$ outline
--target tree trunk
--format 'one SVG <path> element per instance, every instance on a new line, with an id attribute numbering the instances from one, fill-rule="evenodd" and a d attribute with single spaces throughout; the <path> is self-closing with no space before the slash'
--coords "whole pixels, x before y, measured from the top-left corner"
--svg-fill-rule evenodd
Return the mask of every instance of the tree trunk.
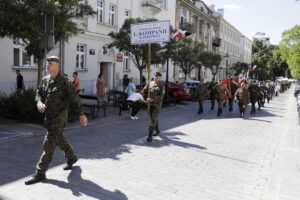
<path id="1" fill-rule="evenodd" d="M 142 81 L 142 73 L 143 69 L 139 69 L 140 81 L 140 88 L 141 86 L 140 90 L 144 89 L 143 88 Z M 148 79 L 148 81 L 149 81 L 149 80 Z"/>
<path id="2" fill-rule="evenodd" d="M 186 72 L 185 75 L 185 81 L 186 83 L 187 76 Z"/>
<path id="3" fill-rule="evenodd" d="M 202 67 L 199 67 L 198 70 L 198 79 L 200 82 L 201 78 L 201 71 Z"/>
<path id="4" fill-rule="evenodd" d="M 43 62 L 44 59 L 39 57 L 38 60 L 38 68 L 37 81 L 37 85 L 38 87 L 40 83 L 41 83 L 43 75 L 42 72 L 43 74 L 43 64 L 44 60 Z"/>

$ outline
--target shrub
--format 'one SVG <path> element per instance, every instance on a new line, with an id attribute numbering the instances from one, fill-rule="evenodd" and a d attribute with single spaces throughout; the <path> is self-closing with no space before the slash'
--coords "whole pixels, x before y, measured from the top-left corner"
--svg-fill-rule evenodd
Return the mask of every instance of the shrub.
<path id="1" fill-rule="evenodd" d="M 14 92 L 8 96 L 4 95 L 0 95 L 0 101 L 2 109 L 2 113 L 3 117 L 11 119 L 18 120 L 22 122 L 30 122 L 37 123 L 41 124 L 43 121 L 43 115 L 39 113 L 36 107 L 35 96 L 35 91 L 32 87 L 28 89 L 23 91 L 24 92 L 16 91 Z"/>

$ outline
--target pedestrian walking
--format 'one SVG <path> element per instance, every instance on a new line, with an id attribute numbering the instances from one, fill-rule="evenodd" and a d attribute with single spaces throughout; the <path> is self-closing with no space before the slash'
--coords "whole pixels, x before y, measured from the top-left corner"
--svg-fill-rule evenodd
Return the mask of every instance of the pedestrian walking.
<path id="1" fill-rule="evenodd" d="M 223 115 L 222 114 L 222 107 L 227 100 L 227 98 L 231 98 L 231 95 L 229 91 L 225 85 L 220 81 L 219 84 L 215 85 L 216 95 L 217 100 L 218 104 L 218 109 L 217 116 Z"/>
<path id="2" fill-rule="evenodd" d="M 160 132 L 159 127 L 158 120 L 157 120 L 163 100 L 165 92 L 165 88 L 163 84 L 160 81 L 162 74 L 156 71 L 155 75 L 155 79 L 149 83 L 144 88 L 144 94 L 147 95 L 148 87 L 150 88 L 150 98 L 147 98 L 146 102 L 150 104 L 150 119 L 151 119 L 149 127 L 149 134 L 147 138 L 148 143 L 153 141 L 153 136 L 158 136 Z M 157 133 L 153 135 L 154 129 Z"/>
<path id="3" fill-rule="evenodd" d="M 17 75 L 16 80 L 16 87 L 17 91 L 21 91 L 25 90 L 25 87 L 23 78 L 22 74 L 21 74 L 19 69 L 17 69 L 16 72 Z"/>
<path id="4" fill-rule="evenodd" d="M 96 81 L 97 94 L 97 98 L 99 102 L 99 103 L 103 103 L 104 101 L 105 93 L 106 81 L 105 81 L 103 73 L 100 73 L 98 76 L 97 83 Z"/>
<path id="5" fill-rule="evenodd" d="M 127 74 L 125 74 L 124 73 L 122 82 L 123 90 L 124 92 L 128 86 L 130 80 L 129 79 Z"/>
<path id="6" fill-rule="evenodd" d="M 235 94 L 235 100 L 238 100 L 238 102 L 240 113 L 240 117 L 243 118 L 244 118 L 244 113 L 245 115 L 246 108 L 249 102 L 249 93 L 247 89 L 246 90 L 246 85 L 245 83 L 241 83 L 241 87 L 237 89 L 237 90 Z"/>
<path id="7" fill-rule="evenodd" d="M 73 72 L 73 76 L 74 80 L 73 78 L 73 84 L 75 89 L 78 95 L 78 93 L 79 93 L 81 89 L 80 88 L 80 79 L 78 77 L 78 73 L 77 72 Z"/>
<path id="8" fill-rule="evenodd" d="M 203 103 L 204 103 L 206 99 L 208 94 L 208 90 L 204 83 L 204 81 L 205 80 L 201 79 L 197 89 L 197 94 L 199 106 L 198 113 L 199 114 L 203 113 Z"/>
<path id="9" fill-rule="evenodd" d="M 67 79 L 60 73 L 60 59 L 54 55 L 47 58 L 48 64 L 47 69 L 50 74 L 44 77 L 36 92 L 36 99 L 38 111 L 45 114 L 45 125 L 47 129 L 47 134 L 46 134 L 43 146 L 44 148 L 43 153 L 36 167 L 36 173 L 28 180 L 24 183 L 28 185 L 43 181 L 46 177 L 45 174 L 53 157 L 54 151 L 57 145 L 64 151 L 67 162 L 63 169 L 68 170 L 72 168 L 73 164 L 77 162 L 77 159 L 71 146 L 63 135 L 65 125 L 67 122 L 68 107 L 72 102 L 80 114 L 80 122 L 83 126 L 87 125 L 88 121 L 85 115 L 79 98 L 72 84 L 69 84 Z"/>

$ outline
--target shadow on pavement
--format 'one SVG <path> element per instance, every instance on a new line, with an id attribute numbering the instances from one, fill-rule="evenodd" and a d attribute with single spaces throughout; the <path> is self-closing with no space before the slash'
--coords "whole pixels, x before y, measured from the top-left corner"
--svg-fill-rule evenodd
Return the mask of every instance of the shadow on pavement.
<path id="1" fill-rule="evenodd" d="M 51 184 L 63 189 L 66 189 L 71 190 L 73 195 L 77 197 L 84 195 L 95 198 L 96 199 L 106 200 L 110 199 L 126 200 L 128 199 L 126 195 L 120 191 L 119 190 L 111 191 L 105 189 L 101 187 L 95 183 L 89 180 L 85 179 L 83 179 L 81 175 L 82 173 L 82 169 L 78 166 L 74 166 L 71 172 L 68 177 L 68 182 L 60 181 L 52 179 L 46 179 L 43 183 L 47 184 Z"/>
<path id="2" fill-rule="evenodd" d="M 180 139 L 189 133 L 180 132 L 176 131 L 172 132 L 172 129 L 202 120 L 212 120 L 238 118 L 239 114 L 236 103 L 234 106 L 234 112 L 228 113 L 228 106 L 224 109 L 222 117 L 216 117 L 217 110 L 211 111 L 209 102 L 205 104 L 204 113 L 200 115 L 197 114 L 198 106 L 196 102 L 190 104 L 183 109 L 164 112 L 159 116 L 161 132 L 160 139 L 155 139 L 153 143 L 147 143 L 145 140 L 148 134 L 147 129 L 150 121 L 147 116 L 138 120 L 125 120 L 82 128 L 75 129 L 66 132 L 66 138 L 68 139 L 79 159 L 108 159 L 119 160 L 121 155 L 127 153 L 131 153 L 132 149 L 138 147 L 160 148 L 162 147 L 175 146 L 187 149 L 194 149 L 201 152 L 206 152 L 206 147 L 193 143 L 184 142 Z M 0 186 L 30 175 L 35 172 L 35 166 L 42 153 L 42 149 L 43 137 L 38 137 L 2 144 L 0 148 Z M 262 122 L 272 123 L 272 121 L 268 121 L 264 119 L 258 119 L 261 117 L 282 117 L 275 114 L 267 108 L 276 109 L 278 105 L 271 105 L 279 102 L 273 101 L 272 102 L 260 111 L 253 115 L 249 114 L 250 110 L 250 106 L 248 106 L 245 120 L 256 120 Z M 88 191 L 80 187 L 87 185 L 102 188 L 87 180 L 79 179 L 84 183 L 74 187 L 74 194 L 83 193 L 88 193 Z M 66 162 L 60 149 L 55 154 L 50 167 L 60 165 Z M 70 189 L 71 185 L 67 183 L 53 180 L 48 180 L 48 182 Z M 80 177 L 81 168 L 74 171 Z M 215 156 L 224 157 L 221 154 Z M 123 193 L 116 191 L 115 193 Z"/>

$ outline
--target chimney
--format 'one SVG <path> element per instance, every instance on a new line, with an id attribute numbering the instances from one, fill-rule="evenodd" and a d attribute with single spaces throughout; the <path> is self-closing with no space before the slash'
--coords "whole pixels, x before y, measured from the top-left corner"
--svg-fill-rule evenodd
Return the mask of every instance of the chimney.
<path id="1" fill-rule="evenodd" d="M 215 11 L 215 5 L 213 4 L 211 5 L 210 6 L 211 10 L 214 11 Z"/>
<path id="2" fill-rule="evenodd" d="M 218 9 L 217 13 L 218 12 L 224 19 L 224 9 Z"/>

